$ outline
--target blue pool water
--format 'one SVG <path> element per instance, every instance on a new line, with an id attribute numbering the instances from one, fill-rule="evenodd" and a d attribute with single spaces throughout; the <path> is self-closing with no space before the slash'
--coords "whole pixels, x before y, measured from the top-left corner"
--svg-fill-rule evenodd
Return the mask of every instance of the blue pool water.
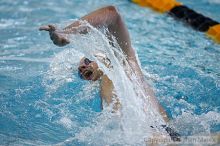
<path id="1" fill-rule="evenodd" d="M 111 0 L 111 2 L 103 0 L 74 0 L 52 1 L 48 0 L 40 1 L 34 0 L 30 1 L 18 0 L 0 0 L 0 101 L 0 145 L 107 145 L 107 144 L 114 145 L 137 144 L 132 141 L 126 142 L 117 138 L 117 134 L 105 134 L 113 127 L 105 127 L 100 116 L 102 112 L 100 108 L 99 87 L 98 83 L 92 83 L 81 80 L 78 76 L 75 68 L 69 73 L 68 68 L 74 67 L 80 56 L 80 53 L 71 52 L 69 47 L 61 48 L 53 45 L 49 38 L 47 33 L 38 32 L 38 27 L 45 24 L 53 23 L 62 26 L 98 8 L 108 5 L 113 5 L 117 6 L 127 25 L 131 36 L 133 46 L 136 50 L 146 77 L 154 89 L 158 99 L 168 113 L 172 120 L 170 124 L 182 135 L 194 135 L 220 132 L 220 45 L 216 44 L 205 36 L 203 33 L 197 32 L 168 16 L 159 14 L 149 9 L 142 8 L 125 0 Z M 193 1 L 181 0 L 186 5 L 220 22 L 220 2 L 217 0 L 195 0 Z"/>

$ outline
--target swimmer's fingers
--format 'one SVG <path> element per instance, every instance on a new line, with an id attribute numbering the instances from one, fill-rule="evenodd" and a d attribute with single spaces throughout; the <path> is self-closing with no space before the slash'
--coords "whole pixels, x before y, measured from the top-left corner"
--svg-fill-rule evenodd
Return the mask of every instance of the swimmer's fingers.
<path id="1" fill-rule="evenodd" d="M 54 31 L 56 30 L 56 27 L 53 25 L 49 24 L 50 25 L 42 26 L 38 29 L 41 31 L 51 31 L 49 32 Z"/>
<path id="2" fill-rule="evenodd" d="M 42 30 L 46 31 L 50 31 L 50 27 L 48 26 L 42 26 L 38 29 L 41 31 L 44 31 Z"/>
<path id="3" fill-rule="evenodd" d="M 70 41 L 68 39 L 66 34 L 61 31 L 58 30 L 55 26 L 56 25 L 54 25 L 48 24 L 50 25 L 42 26 L 38 29 L 41 31 L 48 31 L 50 36 L 50 38 L 53 42 L 55 45 L 60 46 L 64 46 L 70 43 Z"/>

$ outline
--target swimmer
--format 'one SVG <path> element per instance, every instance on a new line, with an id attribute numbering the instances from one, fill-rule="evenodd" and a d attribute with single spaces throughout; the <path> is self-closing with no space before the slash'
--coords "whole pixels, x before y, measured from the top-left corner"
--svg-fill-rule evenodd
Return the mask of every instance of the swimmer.
<path id="1" fill-rule="evenodd" d="M 59 30 L 53 25 L 49 25 L 40 27 L 39 30 L 44 31 L 48 31 L 51 39 L 55 45 L 64 46 L 70 43 L 67 37 L 68 34 L 82 33 L 84 34 L 88 32 L 88 28 L 84 27 L 80 27 L 80 21 L 87 21 L 91 25 L 96 28 L 106 27 L 109 30 L 110 34 L 114 36 L 116 40 L 123 52 L 126 57 L 127 62 L 128 62 L 132 70 L 138 78 L 139 83 L 140 82 L 142 87 L 146 94 L 149 98 L 153 106 L 161 115 L 166 123 L 169 121 L 168 117 L 165 111 L 156 98 L 152 89 L 146 81 L 145 82 L 144 76 L 140 67 L 137 60 L 134 49 L 132 47 L 130 37 L 127 29 L 120 15 L 114 6 L 108 6 L 103 8 L 102 8 L 90 13 L 79 20 L 74 22 L 68 26 L 61 30 Z M 79 67 L 78 68 L 80 76 L 84 79 L 94 81 L 101 80 L 101 86 L 100 88 L 102 101 L 106 102 L 108 105 L 112 103 L 112 101 L 117 101 L 114 104 L 113 109 L 117 110 L 121 107 L 120 103 L 116 96 L 115 96 L 113 91 L 114 87 L 112 82 L 99 68 L 97 63 L 89 59 L 84 57 L 80 61 Z M 163 125 L 163 127 L 172 138 L 178 140 L 180 136 L 168 127 Z M 103 58 L 106 59 L 108 58 Z M 154 128 L 156 127 L 151 127 Z"/>

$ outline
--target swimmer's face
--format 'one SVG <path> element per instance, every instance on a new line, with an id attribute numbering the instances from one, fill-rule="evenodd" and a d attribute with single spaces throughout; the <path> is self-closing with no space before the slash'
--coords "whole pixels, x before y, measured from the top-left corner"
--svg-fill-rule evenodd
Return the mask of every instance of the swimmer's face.
<path id="1" fill-rule="evenodd" d="M 81 59 L 80 62 L 78 69 L 79 73 L 82 77 L 83 79 L 88 80 L 96 81 L 97 80 L 103 75 L 102 71 L 98 68 L 98 64 L 96 62 L 92 61 L 87 58 L 86 59 L 85 57 Z"/>

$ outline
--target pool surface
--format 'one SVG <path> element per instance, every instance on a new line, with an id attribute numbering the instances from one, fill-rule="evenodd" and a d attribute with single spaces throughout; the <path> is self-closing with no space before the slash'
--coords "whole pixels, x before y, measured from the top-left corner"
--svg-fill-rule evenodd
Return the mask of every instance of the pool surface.
<path id="1" fill-rule="evenodd" d="M 133 45 L 137 53 L 146 78 L 154 89 L 158 99 L 168 113 L 171 120 L 170 125 L 182 135 L 186 136 L 193 135 L 206 135 L 220 131 L 220 45 L 216 44 L 202 33 L 195 31 L 181 22 L 176 21 L 171 17 L 167 15 L 162 15 L 149 9 L 140 7 L 126 0 L 88 0 L 85 4 L 85 0 L 64 0 L 61 2 L 57 0 L 52 1 L 48 0 L 40 1 L 34 0 L 30 1 L 18 0 L 0 0 L 0 7 L 0 127 L 0 145 L 101 145 L 143 145 L 144 140 L 143 131 L 137 131 L 142 128 L 132 132 L 136 125 L 131 123 L 122 122 L 117 118 L 110 122 L 100 107 L 99 84 L 81 80 L 78 76 L 77 69 L 77 63 L 82 55 L 77 49 L 89 47 L 84 45 L 82 42 L 86 38 L 77 39 L 73 47 L 67 46 L 62 48 L 53 45 L 47 33 L 37 31 L 39 26 L 54 23 L 61 27 L 67 25 L 72 21 L 98 8 L 108 5 L 116 5 L 124 19 L 130 33 Z M 220 2 L 217 0 L 197 0 L 191 1 L 185 0 L 181 0 L 185 5 L 220 22 Z M 126 125 L 131 131 L 121 128 L 117 121 Z M 130 116 L 130 121 L 134 120 L 135 116 Z M 102 42 L 95 42 L 101 46 Z M 96 39 L 100 36 L 95 34 Z"/>

